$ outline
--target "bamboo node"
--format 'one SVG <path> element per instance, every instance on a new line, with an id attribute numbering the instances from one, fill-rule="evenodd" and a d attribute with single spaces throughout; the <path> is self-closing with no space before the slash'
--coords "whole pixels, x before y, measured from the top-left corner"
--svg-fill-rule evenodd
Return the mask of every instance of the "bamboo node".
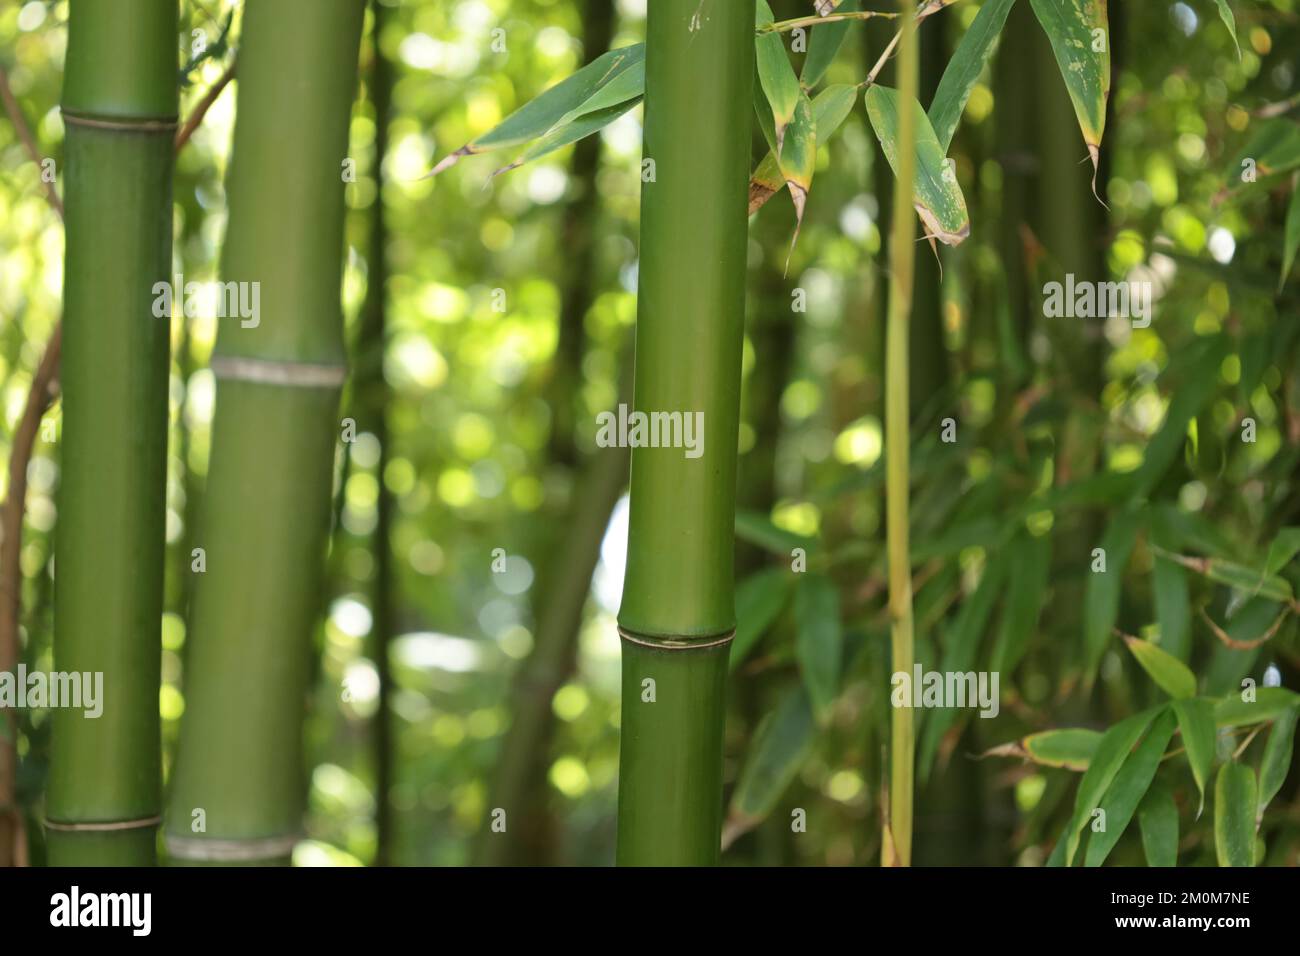
<path id="1" fill-rule="evenodd" d="M 735 629 L 719 635 L 693 636 L 665 636 L 640 634 L 628 631 L 620 626 L 617 629 L 621 639 L 636 644 L 660 650 L 679 651 L 701 650 L 729 644 L 734 639 Z"/>
<path id="2" fill-rule="evenodd" d="M 114 120 L 80 114 L 61 108 L 61 114 L 64 125 L 75 125 L 102 129 L 141 133 L 162 132 L 174 133 L 179 124 L 179 118 L 175 117 L 159 119 L 151 118 Z"/>
<path id="3" fill-rule="evenodd" d="M 61 832 L 108 832 L 138 829 L 144 829 L 157 826 L 161 821 L 161 815 L 156 815 L 150 817 L 124 821 L 98 822 L 85 822 L 75 823 L 52 821 L 47 818 L 43 821 L 45 829 Z"/>
<path id="4" fill-rule="evenodd" d="M 248 357 L 247 356 L 212 356 L 210 367 L 215 377 L 224 380 L 233 380 L 288 387 L 317 388 L 336 388 L 344 385 L 348 370 L 345 364 L 312 364 Z"/>
<path id="5" fill-rule="evenodd" d="M 173 858 L 192 861 L 217 862 L 248 862 L 272 859 L 289 855 L 303 835 L 296 832 L 277 836 L 248 838 L 213 838 L 181 836 L 166 834 L 164 840 L 168 855 Z"/>

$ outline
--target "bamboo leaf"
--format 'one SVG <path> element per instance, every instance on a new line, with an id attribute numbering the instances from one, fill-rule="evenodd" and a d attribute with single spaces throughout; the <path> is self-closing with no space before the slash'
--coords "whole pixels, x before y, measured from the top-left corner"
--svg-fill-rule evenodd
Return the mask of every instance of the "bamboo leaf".
<path id="1" fill-rule="evenodd" d="M 1280 292 L 1284 286 L 1294 264 L 1298 249 L 1300 249 L 1300 184 L 1293 189 L 1289 202 L 1285 220 L 1283 264 L 1278 288 Z"/>
<path id="2" fill-rule="evenodd" d="M 815 26 L 812 30 L 809 38 L 808 51 L 801 70 L 800 82 L 805 89 L 813 88 L 825 75 L 843 43 L 850 29 L 856 25 L 857 21 L 849 20 L 841 20 Z M 838 12 L 846 13 L 860 10 L 860 0 L 845 0 Z"/>
<path id="3" fill-rule="evenodd" d="M 1159 629 L 1161 647 L 1180 660 L 1186 660 L 1190 650 L 1191 614 L 1190 594 L 1186 571 L 1181 565 L 1158 554 L 1153 562 L 1152 583 L 1156 619 Z M 1167 541 L 1158 532 L 1153 535 L 1153 541 Z"/>
<path id="4" fill-rule="evenodd" d="M 796 213 L 796 223 L 790 249 L 791 255 L 797 241 L 816 164 L 816 127 L 812 105 L 805 93 L 801 92 L 792 120 L 786 133 L 783 150 L 779 153 L 779 161 L 783 178 L 787 184 Z"/>
<path id="5" fill-rule="evenodd" d="M 1172 736 L 1175 725 L 1174 715 L 1165 710 L 1157 718 L 1141 744 L 1123 764 L 1115 776 L 1101 804 L 1104 813 L 1105 829 L 1091 834 L 1085 856 L 1085 866 L 1100 866 L 1118 842 L 1152 783 L 1164 752 Z"/>
<path id="6" fill-rule="evenodd" d="M 1195 780 L 1200 798 L 1197 814 L 1198 819 L 1203 809 L 1205 793 L 1215 754 L 1216 741 L 1215 702 L 1206 698 L 1195 698 L 1187 700 L 1176 700 L 1173 705 L 1177 716 L 1184 749 Z"/>
<path id="7" fill-rule="evenodd" d="M 1229 181 L 1239 183 L 1232 192 L 1239 194 L 1246 185 L 1252 185 L 1300 167 L 1300 127 L 1286 118 L 1278 118 L 1261 122 L 1243 149 L 1226 172 Z M 1253 168 L 1254 176 L 1248 180 L 1243 178 L 1247 171 L 1247 165 Z"/>
<path id="8" fill-rule="evenodd" d="M 809 556 L 816 550 L 817 544 L 815 540 L 784 529 L 776 525 L 765 515 L 759 512 L 747 510 L 737 510 L 735 517 L 735 533 L 737 537 L 746 542 L 789 560 L 794 549 L 801 549 Z"/>
<path id="9" fill-rule="evenodd" d="M 1270 545 L 1265 564 L 1265 575 L 1276 575 L 1286 567 L 1300 551 L 1300 527 L 1285 527 L 1280 530 Z"/>
<path id="10" fill-rule="evenodd" d="M 455 164 L 465 157 L 503 148 L 522 145 L 545 135 L 566 120 L 570 122 L 581 114 L 614 105 L 600 99 L 602 91 L 613 84 L 616 91 L 626 90 L 626 85 L 617 85 L 626 72 L 632 71 L 634 78 L 639 75 L 644 88 L 644 63 L 645 45 L 641 43 L 606 53 L 522 106 L 490 131 L 443 158 L 426 177 L 436 175 Z M 594 100 L 596 105 L 589 110 L 586 105 Z M 622 80 L 622 84 L 635 85 L 634 81 Z M 641 93 L 632 92 L 629 99 Z"/>
<path id="11" fill-rule="evenodd" d="M 1031 0 L 1033 11 L 1048 37 L 1071 100 L 1094 167 L 1094 195 L 1096 191 L 1095 183 L 1111 81 L 1110 44 L 1106 0 Z"/>
<path id="12" fill-rule="evenodd" d="M 947 152 L 973 88 L 994 50 L 1008 15 L 1016 0 L 987 0 L 965 33 L 943 74 L 928 112 L 941 150 Z"/>
<path id="13" fill-rule="evenodd" d="M 804 682 L 818 719 L 824 718 L 838 693 L 843 639 L 840 617 L 839 595 L 834 583 L 824 575 L 816 573 L 801 574 L 795 596 L 795 612 L 798 623 L 796 652 Z"/>
<path id="14" fill-rule="evenodd" d="M 770 107 L 774 128 L 774 144 L 779 156 L 782 152 L 787 129 L 793 120 L 802 92 L 785 48 L 782 35 L 776 32 L 763 32 L 756 39 L 756 67 L 761 88 Z M 756 10 L 756 26 L 760 27 L 773 23 L 774 17 L 766 0 L 758 0 Z"/>
<path id="15" fill-rule="evenodd" d="M 926 115 L 918 102 L 911 100 L 911 107 L 916 112 L 915 181 L 913 195 L 914 205 L 929 235 L 955 247 L 970 235 L 970 222 L 963 194 L 945 158 L 945 154 Z M 896 173 L 898 160 L 896 144 L 898 131 L 899 97 L 896 90 L 874 84 L 866 91 L 865 100 L 870 122 L 890 166 Z"/>
<path id="16" fill-rule="evenodd" d="M 1232 37 L 1239 60 L 1241 59 L 1242 54 L 1238 38 L 1234 15 L 1231 8 L 1226 0 L 1216 0 L 1220 16 L 1224 23 L 1227 27 Z"/>
<path id="17" fill-rule="evenodd" d="M 1251 598 L 1257 597 L 1272 602 L 1288 604 L 1292 601 L 1294 593 L 1289 581 L 1277 575 L 1255 570 L 1238 563 L 1218 558 L 1201 558 L 1161 552 L 1161 556 L 1209 579 L 1228 586 Z"/>
<path id="18" fill-rule="evenodd" d="M 532 143 L 527 150 L 511 163 L 492 172 L 492 179 L 597 132 L 633 108 L 641 101 L 637 98 L 612 107 L 580 115 L 577 119 L 557 127 Z"/>
<path id="19" fill-rule="evenodd" d="M 980 757 L 1017 757 L 1030 760 L 1042 766 L 1082 771 L 1086 770 L 1101 738 L 1101 733 L 1083 728 L 1068 728 L 1045 731 L 1029 735 L 1017 741 L 991 748 L 983 753 Z"/>
<path id="20" fill-rule="evenodd" d="M 1218 774 L 1215 789 L 1215 817 L 1214 826 L 1217 860 L 1220 867 L 1254 867 L 1255 834 L 1256 782 L 1254 772 L 1247 766 L 1234 761 L 1223 764 Z"/>
<path id="21" fill-rule="evenodd" d="M 1138 808 L 1138 818 L 1143 848 L 1149 867 L 1172 867 L 1177 865 L 1179 822 L 1177 806 L 1170 790 L 1158 781 L 1148 791 Z"/>
<path id="22" fill-rule="evenodd" d="M 1128 511 L 1119 513 L 1111 522 L 1104 535 L 1100 546 L 1105 556 L 1105 571 L 1090 571 L 1086 586 L 1083 616 L 1087 670 L 1090 675 L 1094 672 L 1111 638 L 1118 616 L 1123 580 L 1123 572 L 1134 547 L 1141 524 L 1140 516 Z"/>
<path id="23" fill-rule="evenodd" d="M 1300 717 L 1300 707 L 1292 707 L 1277 718 L 1270 732 L 1260 764 L 1259 789 L 1259 800 L 1256 815 L 1257 827 L 1267 806 L 1280 790 L 1284 783 L 1292 760 L 1297 722 Z"/>
<path id="24" fill-rule="evenodd" d="M 744 821 L 746 829 L 768 815 L 797 772 L 814 738 L 816 729 L 810 702 L 803 688 L 793 688 L 773 712 L 764 717 L 757 730 L 730 804 L 729 816 Z"/>
<path id="25" fill-rule="evenodd" d="M 745 659 L 785 606 L 789 591 L 789 575 L 781 569 L 769 569 L 750 576 L 737 587 L 735 599 L 736 603 L 737 625 L 730 652 L 730 665 L 733 669 Z"/>
<path id="26" fill-rule="evenodd" d="M 1130 651 L 1142 667 L 1158 686 L 1176 700 L 1194 697 L 1196 692 L 1196 677 L 1187 666 L 1153 643 L 1136 638 L 1126 637 L 1125 641 Z"/>
<path id="27" fill-rule="evenodd" d="M 1077 791 L 1073 816 L 1067 831 L 1064 865 L 1071 866 L 1080 841 L 1080 830 L 1089 820 L 1132 750 L 1133 746 L 1156 718 L 1166 711 L 1164 707 L 1147 710 L 1131 716 L 1110 727 L 1102 736 Z"/>
<path id="28" fill-rule="evenodd" d="M 992 657 L 992 670 L 1009 675 L 1015 670 L 1036 629 L 1048 588 L 1051 557 L 1051 538 L 1046 535 L 1035 537 L 1026 533 L 1019 536 L 1010 546 L 1011 560 L 1010 581 L 1001 624 Z"/>
<path id="29" fill-rule="evenodd" d="M 813 116 L 816 123 L 816 144 L 821 145 L 833 136 L 853 110 L 853 105 L 858 96 L 856 88 L 845 83 L 838 83 L 820 92 L 813 101 Z M 772 196 L 785 188 L 785 178 L 781 172 L 781 163 L 776 158 L 776 148 L 772 147 L 749 180 L 749 215 L 753 216 Z"/>
<path id="30" fill-rule="evenodd" d="M 1300 695 L 1288 689 L 1279 687 L 1261 687 L 1254 689 L 1254 700 L 1243 700 L 1240 694 L 1234 694 L 1220 700 L 1215 704 L 1215 722 L 1218 727 L 1234 727 L 1266 722 L 1277 719 L 1290 709 L 1300 704 Z"/>

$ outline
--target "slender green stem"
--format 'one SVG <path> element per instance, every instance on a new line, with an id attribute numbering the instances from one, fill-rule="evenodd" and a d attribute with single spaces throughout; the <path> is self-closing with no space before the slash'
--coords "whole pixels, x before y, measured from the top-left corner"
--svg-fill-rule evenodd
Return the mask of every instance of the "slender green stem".
<path id="1" fill-rule="evenodd" d="M 841 21 L 864 20 L 875 18 L 895 19 L 900 15 L 896 13 L 875 11 L 857 11 L 829 14 L 825 16 L 812 15 L 781 21 L 777 21 L 758 28 L 757 33 L 786 32 L 794 29 Z"/>
<path id="2" fill-rule="evenodd" d="M 63 425 L 54 619 L 54 671 L 78 677 L 83 696 L 97 689 L 99 712 L 65 705 L 53 709 L 50 770 L 46 806 L 49 861 L 55 865 L 151 865 L 161 799 L 159 692 L 168 400 L 169 317 L 153 310 L 156 283 L 170 280 L 173 141 L 178 107 L 176 2 L 133 0 L 112 3 L 72 2 L 62 106 L 66 131 L 64 170 L 66 240 L 62 361 Z"/>
<path id="3" fill-rule="evenodd" d="M 645 138 L 634 406 L 639 413 L 673 413 L 696 428 L 696 453 L 684 447 L 638 447 L 633 450 L 627 569 L 619 622 L 623 636 L 622 743 L 620 757 L 618 862 L 627 866 L 716 863 L 720 847 L 723 702 L 730 637 L 735 627 L 733 579 L 736 466 L 745 285 L 755 4 L 748 0 L 657 0 L 649 6 L 647 32 Z"/>
<path id="4" fill-rule="evenodd" d="M 918 88 L 918 51 L 916 33 L 915 0 L 899 0 L 903 22 L 899 44 L 898 79 L 900 96 L 898 150 L 890 255 L 889 303 L 886 352 L 886 465 L 887 533 L 892 662 L 892 672 L 911 674 L 914 661 L 912 599 L 909 535 L 909 330 L 914 263 L 915 216 L 912 197 L 915 168 L 915 113 L 912 107 Z M 909 707 L 897 707 L 892 710 L 890 794 L 883 844 L 886 864 L 911 865 L 914 752 L 913 710 Z"/>

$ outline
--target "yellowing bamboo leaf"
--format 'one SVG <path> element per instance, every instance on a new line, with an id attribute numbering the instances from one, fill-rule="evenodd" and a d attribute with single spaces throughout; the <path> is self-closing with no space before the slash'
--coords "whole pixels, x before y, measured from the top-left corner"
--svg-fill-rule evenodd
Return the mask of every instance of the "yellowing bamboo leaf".
<path id="1" fill-rule="evenodd" d="M 815 121 L 815 144 L 824 144 L 838 129 L 851 111 L 856 98 L 856 88 L 847 84 L 838 84 L 827 87 L 812 100 L 812 109 Z M 786 185 L 774 146 L 757 167 L 751 178 L 749 197 L 749 215 L 753 214 Z"/>
<path id="2" fill-rule="evenodd" d="M 1086 770 L 1102 736 L 1099 732 L 1081 728 L 1066 728 L 1039 732 L 989 750 L 980 756 L 1020 757 L 1031 760 L 1039 765 L 1081 771 Z"/>
<path id="3" fill-rule="evenodd" d="M 915 207 L 929 235 L 949 245 L 956 246 L 969 236 L 970 222 L 963 194 L 949 166 L 928 118 L 918 102 L 913 100 L 909 106 L 916 112 L 915 184 L 913 198 Z M 865 101 L 869 118 L 891 169 L 897 170 L 897 141 L 899 106 L 897 90 L 873 84 L 866 92 Z"/>
<path id="4" fill-rule="evenodd" d="M 974 85 L 997 44 L 1002 29 L 1015 0 L 986 0 L 963 37 L 944 71 L 928 112 L 940 146 L 946 154 Z"/>
<path id="5" fill-rule="evenodd" d="M 775 146 L 778 154 L 782 152 L 787 129 L 792 121 L 802 93 L 798 80 L 786 51 L 782 35 L 775 32 L 763 32 L 755 39 L 756 66 L 761 87 L 770 106 L 774 125 Z M 775 20 L 766 0 L 758 0 L 756 11 L 756 25 L 760 27 L 770 24 Z"/>
<path id="6" fill-rule="evenodd" d="M 1194 697 L 1196 692 L 1196 677 L 1188 667 L 1170 654 L 1151 642 L 1131 637 L 1125 637 L 1125 643 L 1137 661 L 1158 686 L 1176 700 Z"/>
<path id="7" fill-rule="evenodd" d="M 796 223 L 789 254 L 792 255 L 799 233 L 816 164 L 816 127 L 813 110 L 807 95 L 801 92 L 793 117 L 786 134 L 784 145 L 779 157 L 782 176 L 788 186 L 796 214 Z M 787 270 L 790 262 L 787 256 Z"/>
<path id="8" fill-rule="evenodd" d="M 1106 0 L 1031 0 L 1033 11 L 1048 37 L 1070 97 L 1094 168 L 1093 190 L 1096 195 L 1096 177 L 1111 81 L 1110 42 Z"/>
<path id="9" fill-rule="evenodd" d="M 640 86 L 644 88 L 644 63 L 645 45 L 641 43 L 606 53 L 522 106 L 490 131 L 443 158 L 425 178 L 434 176 L 455 164 L 463 157 L 524 144 L 544 136 L 558 126 L 572 121 L 583 114 L 617 105 L 609 102 L 603 91 L 612 86 L 616 96 L 628 92 L 628 99 L 640 96 L 636 81 L 640 76 Z M 623 77 L 631 71 L 631 78 Z"/>
<path id="10" fill-rule="evenodd" d="M 1217 861 L 1221 867 L 1254 867 L 1256 783 L 1255 774 L 1249 767 L 1235 762 L 1224 763 L 1218 774 L 1215 789 L 1215 815 L 1214 828 Z"/>

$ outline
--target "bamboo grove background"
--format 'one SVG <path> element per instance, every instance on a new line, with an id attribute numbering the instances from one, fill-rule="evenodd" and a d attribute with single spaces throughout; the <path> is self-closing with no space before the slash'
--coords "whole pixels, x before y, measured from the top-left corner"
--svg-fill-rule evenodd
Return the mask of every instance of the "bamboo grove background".
<path id="1" fill-rule="evenodd" d="M 311 434 L 269 414 L 244 439 L 279 430 L 330 466 L 322 420 L 336 434 L 323 586 L 296 564 L 285 577 L 284 612 L 313 623 L 304 672 L 287 681 L 269 749 L 210 719 L 199 730 L 227 749 L 207 780 L 178 776 L 175 753 L 195 667 L 217 665 L 194 621 L 220 634 L 260 574 L 200 584 L 190 567 L 204 517 L 258 532 L 248 501 L 210 496 L 219 319 L 172 322 L 159 710 L 167 791 L 237 780 L 242 768 L 302 762 L 302 793 L 276 795 L 276 813 L 305 819 L 296 864 L 612 863 L 618 821 L 620 650 L 616 627 L 627 542 L 627 453 L 594 447 L 594 416 L 629 398 L 642 186 L 639 107 L 593 136 L 482 186 L 498 162 L 470 157 L 429 180 L 432 165 L 598 55 L 646 38 L 646 0 L 408 0 L 367 9 L 345 152 L 356 178 L 343 186 L 342 332 L 323 332 L 306 360 L 349 359 L 336 424 L 317 408 Z M 991 721 L 954 711 L 917 712 L 914 864 L 1045 864 L 1074 813 L 1080 769 L 1024 759 L 1026 736 L 1064 726 L 1101 731 L 1168 699 L 1121 637 L 1151 638 L 1194 671 L 1201 693 L 1222 696 L 1273 667 L 1283 687 L 1300 688 L 1300 660 L 1287 529 L 1300 523 L 1300 391 L 1296 280 L 1282 283 L 1300 231 L 1290 172 L 1243 191 L 1240 159 L 1256 146 L 1294 170 L 1300 7 L 1294 0 L 1235 1 L 1235 40 L 1213 0 L 1110 0 L 1111 92 L 1096 182 L 1055 57 L 1026 0 L 1012 6 L 998 52 L 975 86 L 949 152 L 970 211 L 970 239 L 936 257 L 917 243 L 910 329 L 911 544 L 917 660 L 1001 673 L 1001 714 Z M 887 290 L 894 181 L 859 98 L 834 139 L 821 146 L 798 237 L 788 197 L 773 199 L 749 222 L 734 559 L 739 625 L 724 703 L 722 864 L 853 865 L 880 860 L 891 709 L 884 461 Z M 75 135 L 59 117 L 69 4 L 31 0 L 0 8 L 0 52 L 9 122 L 0 123 L 0 450 L 12 462 L 32 381 L 51 380 L 46 348 L 64 315 L 63 224 L 55 208 Z M 313 47 L 257 51 L 241 3 L 183 0 L 177 32 L 181 118 L 204 112 L 174 160 L 173 272 L 215 281 L 227 241 L 250 263 L 275 261 L 277 236 L 318 235 L 324 211 L 293 206 L 296 162 L 269 140 L 256 164 L 265 194 L 241 208 L 228 171 L 241 86 L 222 89 L 239 50 L 263 71 L 311 68 Z M 59 486 L 68 491 L 65 403 L 57 395 L 32 437 L 21 548 L 6 525 L 4 558 L 19 568 L 17 651 L 30 668 L 51 669 Z M 43 817 L 57 818 L 50 712 L 31 710 L 0 727 L 18 757 L 11 776 L 24 860 L 51 861 Z M 1095 280 L 1150 277 L 1159 293 L 1151 327 L 1042 316 L 1041 287 L 1070 273 Z M 1202 780 L 1197 756 L 1167 760 L 1155 791 L 1179 813 L 1178 863 L 1218 863 L 1213 810 L 1238 780 Z M 928 104 L 979 3 L 961 0 L 918 29 L 920 101 Z M 1260 830 L 1265 865 L 1300 862 L 1300 773 L 1284 773 Z M 890 20 L 851 27 L 827 81 L 861 83 L 896 31 Z M 1248 764 L 1290 756 L 1283 719 L 1245 750 Z M 1231 576 L 1233 566 L 1276 571 L 1288 591 L 1272 601 Z M 1153 855 L 1133 826 L 1111 849 L 1109 862 L 1141 864 Z M 82 481 L 125 452 L 122 436 L 98 434 Z M 60 171 L 53 203 L 23 138 Z M 253 659 L 230 666 L 224 693 L 239 694 Z M 1101 585 L 1089 572 L 1094 547 L 1106 548 L 1111 571 Z M 810 14 L 810 3 L 771 2 L 778 20 Z M 241 451 L 274 472 L 275 441 Z M 491 831 L 492 808 L 513 806 L 505 835 Z M 1215 762 L 1225 768 L 1248 735 L 1233 734 Z M 791 549 L 807 551 L 808 572 L 789 573 Z M 1258 423 L 1255 442 L 1239 440 L 1245 417 Z M 945 418 L 956 420 L 956 442 L 939 440 Z M 260 223 L 248 209 L 283 202 Z M 768 151 L 754 126 L 753 160 Z M 198 29 L 207 49 L 182 49 Z M 892 59 L 878 80 L 897 87 Z M 304 711 L 302 755 L 293 716 Z"/>

